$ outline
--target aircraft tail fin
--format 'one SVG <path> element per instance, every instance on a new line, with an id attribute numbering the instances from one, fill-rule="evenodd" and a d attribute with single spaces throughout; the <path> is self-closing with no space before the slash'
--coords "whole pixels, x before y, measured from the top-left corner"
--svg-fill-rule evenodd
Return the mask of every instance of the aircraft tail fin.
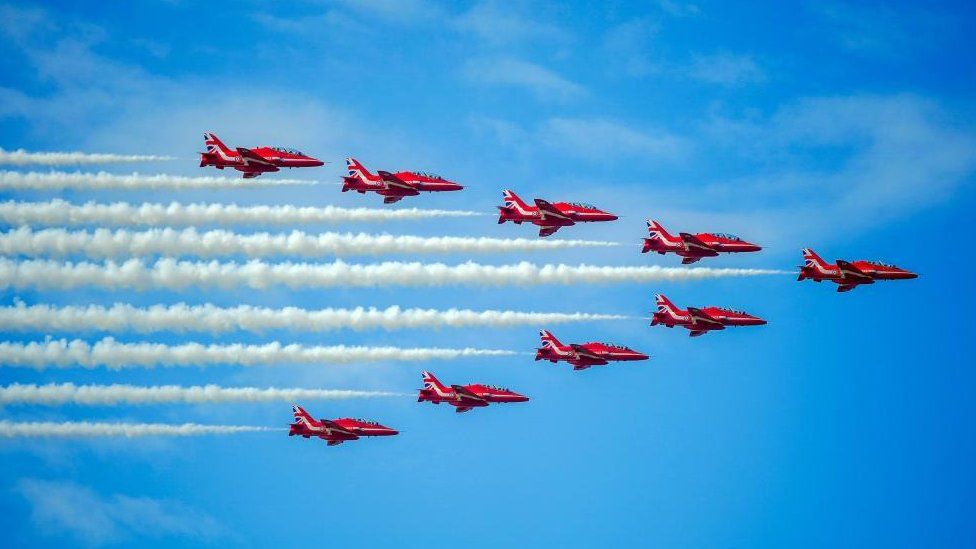
<path id="1" fill-rule="evenodd" d="M 802 250 L 803 258 L 807 267 L 818 267 L 825 268 L 829 265 L 815 252 L 811 248 L 806 248 Z"/>
<path id="2" fill-rule="evenodd" d="M 232 151 L 213 133 L 207 131 L 204 135 L 204 143 L 208 154 L 219 154 L 225 157 L 232 154 Z"/>
<path id="3" fill-rule="evenodd" d="M 512 191 L 507 189 L 503 191 L 503 198 L 505 203 L 505 207 L 522 214 L 528 213 L 530 211 L 530 207 L 517 195 Z"/>
<path id="4" fill-rule="evenodd" d="M 311 426 L 315 421 L 313 417 L 302 407 L 294 403 L 292 406 L 295 423 L 305 424 L 307 426 Z"/>
<path id="5" fill-rule="evenodd" d="M 655 299 L 658 314 L 654 315 L 655 319 L 656 320 L 662 317 L 666 317 L 665 321 L 669 318 L 673 319 L 678 318 L 683 311 L 680 309 L 663 294 L 656 294 Z M 652 325 L 654 321 L 652 320 Z"/>
<path id="6" fill-rule="evenodd" d="M 424 387 L 422 391 L 426 390 L 430 390 L 435 391 L 442 393 L 446 392 L 446 387 L 431 373 L 427 371 L 422 371 L 422 378 L 424 383 Z"/>
<path id="7" fill-rule="evenodd" d="M 556 348 L 563 347 L 562 343 L 548 330 L 540 330 L 540 336 L 543 347 L 552 347 Z"/>
<path id="8" fill-rule="evenodd" d="M 356 178 L 362 181 L 378 180 L 378 176 L 376 176 L 370 172 L 359 161 L 349 156 L 346 160 L 349 176 Z"/>

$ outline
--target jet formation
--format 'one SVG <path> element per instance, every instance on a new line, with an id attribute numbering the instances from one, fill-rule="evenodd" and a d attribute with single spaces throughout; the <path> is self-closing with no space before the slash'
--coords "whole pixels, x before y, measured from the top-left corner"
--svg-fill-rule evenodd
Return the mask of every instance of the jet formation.
<path id="1" fill-rule="evenodd" d="M 204 141 L 206 152 L 201 153 L 200 167 L 213 166 L 219 169 L 232 168 L 243 173 L 242 177 L 248 179 L 257 177 L 264 173 L 276 172 L 283 168 L 294 168 L 323 166 L 324 162 L 293 149 L 265 146 L 254 148 L 238 147 L 232 150 L 228 147 L 214 134 L 209 132 L 204 134 Z"/>

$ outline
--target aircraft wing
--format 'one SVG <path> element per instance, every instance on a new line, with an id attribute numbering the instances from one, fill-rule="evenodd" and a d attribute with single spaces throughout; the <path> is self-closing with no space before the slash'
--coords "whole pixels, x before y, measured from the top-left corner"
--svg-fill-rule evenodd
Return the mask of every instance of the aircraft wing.
<path id="1" fill-rule="evenodd" d="M 687 310 L 692 320 L 693 326 L 694 326 L 693 331 L 721 330 L 725 327 L 721 322 L 710 316 L 702 310 L 694 307 L 688 307 Z"/>
<path id="2" fill-rule="evenodd" d="M 682 260 L 682 264 L 686 265 L 691 264 L 698 262 L 701 258 L 702 257 L 684 257 Z"/>
<path id="3" fill-rule="evenodd" d="M 534 201 L 539 213 L 541 220 L 554 224 L 563 225 L 572 225 L 576 223 L 567 215 L 559 210 L 550 203 L 542 199 L 535 199 Z"/>
<path id="4" fill-rule="evenodd" d="M 571 346 L 576 353 L 579 361 L 584 362 L 589 366 L 594 365 L 604 365 L 609 364 L 607 360 L 600 356 L 591 352 L 581 345 L 575 344 L 571 344 Z"/>
<path id="5" fill-rule="evenodd" d="M 235 148 L 247 165 L 252 166 L 256 166 L 265 171 L 278 171 L 277 166 L 271 161 L 259 155 L 250 149 L 242 147 Z"/>
<path id="6" fill-rule="evenodd" d="M 703 257 L 717 256 L 719 252 L 692 234 L 683 232 L 679 234 L 688 250 Z"/>
<path id="7" fill-rule="evenodd" d="M 390 172 L 379 170 L 378 174 L 383 182 L 389 187 L 395 188 L 406 192 L 404 193 L 414 195 L 419 193 L 415 186 L 402 179 Z"/>
<path id="8" fill-rule="evenodd" d="M 869 275 L 862 271 L 852 264 L 843 260 L 837 260 L 836 263 L 845 281 L 848 284 L 852 283 L 857 284 L 868 284 L 873 283 L 874 279 Z"/>
<path id="9" fill-rule="evenodd" d="M 347 439 L 354 440 L 359 438 L 357 435 L 341 426 L 333 421 L 324 418 L 319 420 L 328 431 L 330 435 L 343 437 L 343 439 Z"/>
<path id="10" fill-rule="evenodd" d="M 459 406 L 455 408 L 456 413 L 463 413 L 471 410 L 473 408 L 469 406 Z"/>
<path id="11" fill-rule="evenodd" d="M 576 371 L 584 370 L 589 368 L 593 365 L 589 364 L 578 364 L 578 363 L 573 365 L 573 370 Z"/>
<path id="12" fill-rule="evenodd" d="M 387 204 L 391 204 L 399 201 L 402 200 L 403 196 L 388 196 L 384 197 L 384 203 Z"/>
<path id="13" fill-rule="evenodd" d="M 539 237 L 544 237 L 549 236 L 555 233 L 561 227 L 557 225 L 558 226 L 545 226 L 540 228 L 539 233 Z"/>
<path id="14" fill-rule="evenodd" d="M 461 402 L 483 403 L 488 402 L 484 399 L 463 386 L 459 385 L 452 385 L 451 387 L 455 392 Z"/>

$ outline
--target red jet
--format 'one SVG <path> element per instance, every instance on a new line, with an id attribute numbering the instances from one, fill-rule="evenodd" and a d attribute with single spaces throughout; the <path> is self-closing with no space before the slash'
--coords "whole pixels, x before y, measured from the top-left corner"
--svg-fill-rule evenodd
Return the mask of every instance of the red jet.
<path id="1" fill-rule="evenodd" d="M 529 398 L 510 390 L 489 385 L 479 384 L 445 386 L 431 373 L 424 371 L 422 375 L 424 386 L 419 392 L 418 402 L 428 401 L 437 404 L 445 402 L 456 407 L 456 413 L 464 413 L 475 407 L 485 407 L 492 403 L 526 402 Z"/>
<path id="2" fill-rule="evenodd" d="M 499 224 L 511 221 L 518 225 L 527 222 L 540 226 L 539 237 L 546 237 L 556 232 L 561 227 L 574 225 L 579 222 L 617 221 L 617 216 L 601 210 L 590 204 L 558 202 L 553 204 L 541 199 L 534 199 L 535 206 L 530 206 L 523 201 L 513 192 L 509 190 L 503 190 L 505 205 L 499 207 Z"/>
<path id="3" fill-rule="evenodd" d="M 276 172 L 283 168 L 318 167 L 325 163 L 295 150 L 266 146 L 250 149 L 241 147 L 231 150 L 212 133 L 204 133 L 207 152 L 201 153 L 200 167 L 214 166 L 221 170 L 228 167 L 243 172 L 243 178 L 254 178 L 266 172 Z"/>
<path id="4" fill-rule="evenodd" d="M 371 173 L 359 162 L 352 157 L 346 159 L 349 175 L 343 177 L 343 183 L 342 192 L 355 191 L 364 194 L 368 192 L 375 192 L 384 197 L 384 203 L 389 204 L 397 202 L 406 196 L 415 196 L 422 192 L 438 192 L 463 190 L 463 186 L 445 179 L 437 175 L 424 172 L 409 172 L 405 171 L 394 173 L 378 170 L 376 174 Z"/>
<path id="5" fill-rule="evenodd" d="M 301 406 L 292 405 L 295 422 L 289 425 L 289 436 L 301 436 L 305 438 L 316 437 L 326 440 L 329 446 L 334 446 L 349 440 L 355 440 L 364 436 L 388 436 L 397 435 L 398 431 L 368 420 L 363 419 L 341 418 L 333 420 L 324 419 L 316 420 L 305 410 Z"/>
<path id="6" fill-rule="evenodd" d="M 537 351 L 535 360 L 549 360 L 550 362 L 565 361 L 573 365 L 574 370 L 582 370 L 594 366 L 606 365 L 611 361 L 636 361 L 647 360 L 649 356 L 623 346 L 609 343 L 591 342 L 580 344 L 563 345 L 552 333 L 543 329 L 540 333 L 542 345 Z"/>
<path id="7" fill-rule="evenodd" d="M 838 260 L 832 265 L 827 263 L 811 249 L 802 249 L 805 265 L 800 267 L 798 280 L 811 279 L 817 282 L 829 280 L 838 284 L 837 292 L 844 292 L 849 291 L 862 284 L 872 284 L 877 280 L 890 280 L 913 279 L 919 276 L 915 273 L 886 263 L 861 260 L 850 262 Z"/>
<path id="8" fill-rule="evenodd" d="M 676 306 L 664 295 L 659 294 L 655 296 L 658 310 L 652 317 L 651 326 L 662 324 L 670 328 L 676 326 L 682 326 L 690 330 L 689 336 L 694 337 L 702 335 L 709 331 L 716 330 L 724 330 L 726 326 L 743 326 L 766 325 L 766 321 L 758 317 L 739 311 L 713 306 L 701 308 L 688 307 L 685 311 Z"/>
<path id="9" fill-rule="evenodd" d="M 683 257 L 682 264 L 689 264 L 694 263 L 705 257 L 713 257 L 723 253 L 755 252 L 762 250 L 760 246 L 745 241 L 735 235 L 723 233 L 705 233 L 691 234 L 682 232 L 676 237 L 668 233 L 658 221 L 647 220 L 649 237 L 644 239 L 642 253 L 656 252 L 662 255 L 671 252 Z"/>

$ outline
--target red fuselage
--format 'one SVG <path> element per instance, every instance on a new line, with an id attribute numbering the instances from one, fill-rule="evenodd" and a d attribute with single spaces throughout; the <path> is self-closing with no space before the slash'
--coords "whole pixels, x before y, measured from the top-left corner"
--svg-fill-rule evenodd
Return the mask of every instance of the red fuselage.
<path id="1" fill-rule="evenodd" d="M 810 279 L 819 282 L 827 280 L 838 284 L 838 292 L 844 292 L 849 291 L 859 285 L 873 284 L 877 280 L 902 280 L 918 278 L 918 274 L 896 266 L 874 261 L 858 260 L 851 262 L 837 260 L 833 265 L 822 260 L 816 253 L 809 249 L 803 249 L 805 264 L 800 267 L 798 280 Z"/>
<path id="2" fill-rule="evenodd" d="M 293 406 L 295 421 L 289 425 L 289 436 L 300 436 L 305 438 L 316 437 L 326 441 L 330 445 L 336 445 L 349 440 L 356 440 L 361 437 L 398 435 L 398 431 L 369 420 L 349 418 L 341 418 L 333 420 L 323 419 L 315 419 L 299 406 Z"/>
<path id="3" fill-rule="evenodd" d="M 374 175 L 360 163 L 352 158 L 347 158 L 347 164 L 349 175 L 343 177 L 342 192 L 353 191 L 363 194 L 367 192 L 374 192 L 385 198 L 383 202 L 388 203 L 396 202 L 407 196 L 415 196 L 422 192 L 437 192 L 458 191 L 463 189 L 462 185 L 433 174 L 418 172 L 403 171 L 394 173 L 380 170 Z"/>
<path id="4" fill-rule="evenodd" d="M 677 236 L 670 235 L 657 221 L 647 221 L 649 235 L 643 242 L 642 253 L 655 252 L 660 254 L 673 253 L 684 258 L 683 263 L 687 264 L 695 262 L 705 257 L 713 257 L 723 253 L 733 253 L 756 252 L 762 250 L 761 246 L 746 241 L 734 235 L 718 233 L 681 233 Z"/>
<path id="5" fill-rule="evenodd" d="M 617 216 L 588 204 L 562 202 L 550 203 L 536 198 L 534 206 L 526 203 L 511 191 L 506 190 L 502 192 L 506 204 L 498 207 L 499 211 L 498 223 L 512 222 L 516 224 L 530 223 L 540 227 L 540 236 L 547 236 L 555 232 L 561 227 L 569 226 L 584 222 L 602 222 L 618 220 Z"/>
<path id="6" fill-rule="evenodd" d="M 606 365 L 610 362 L 647 360 L 649 356 L 621 345 L 598 342 L 589 342 L 581 344 L 562 345 L 549 331 L 541 331 L 542 344 L 537 350 L 535 360 L 547 360 L 553 363 L 564 361 L 573 365 L 575 370 L 585 369 L 594 366 Z"/>
<path id="7" fill-rule="evenodd" d="M 276 172 L 283 168 L 317 167 L 324 165 L 324 162 L 295 150 L 276 147 L 239 148 L 233 149 L 226 146 L 213 133 L 205 133 L 204 138 L 207 151 L 201 154 L 200 167 L 211 166 L 221 169 L 230 168 L 243 172 L 243 177 L 252 178 L 266 172 Z"/>
<path id="8" fill-rule="evenodd" d="M 445 403 L 455 406 L 458 412 L 463 412 L 475 407 L 485 407 L 492 403 L 506 403 L 527 402 L 529 398 L 516 392 L 503 388 L 482 384 L 456 385 L 446 386 L 441 383 L 430 372 L 423 372 L 424 387 L 419 391 L 418 402 L 431 402 L 435 404 Z"/>
<path id="9" fill-rule="evenodd" d="M 672 328 L 676 326 L 681 326 L 688 329 L 691 336 L 698 336 L 712 330 L 722 330 L 726 327 L 765 325 L 767 322 L 761 318 L 742 312 L 714 306 L 699 308 L 690 307 L 685 310 L 677 307 L 662 295 L 657 295 L 656 300 L 658 309 L 652 316 L 651 326 L 660 324 Z"/>

